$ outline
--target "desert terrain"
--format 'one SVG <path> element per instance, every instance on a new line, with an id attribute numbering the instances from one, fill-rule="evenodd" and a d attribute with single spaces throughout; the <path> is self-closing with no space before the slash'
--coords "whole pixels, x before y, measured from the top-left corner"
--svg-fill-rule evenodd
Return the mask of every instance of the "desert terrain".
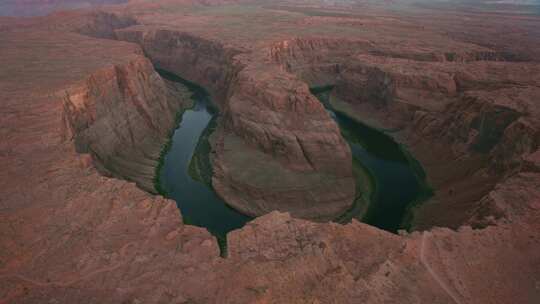
<path id="1" fill-rule="evenodd" d="M 279 1 L 235 0 L 135 0 L 124 3 L 95 1 L 102 6 L 43 14 L 17 13 L 36 17 L 0 16 L 0 292 L 0 303 L 470 303 L 540 303 L 540 11 L 535 1 L 344 1 L 293 0 Z M 228 206 L 251 218 L 243 227 L 228 232 L 225 244 L 204 227 L 190 225 L 175 202 L 159 189 L 159 169 L 163 163 L 163 154 L 182 115 L 194 106 L 189 86 L 162 76 L 165 70 L 205 89 L 217 109 L 215 128 L 208 137 L 209 186 Z M 421 170 L 419 178 L 431 190 L 430 195 L 410 203 L 396 232 L 383 230 L 356 219 L 337 224 L 336 220 L 353 208 L 361 191 L 352 151 L 344 132 L 325 106 L 395 140 Z M 316 88 L 328 88 L 326 106 L 313 93 Z M 26 13 L 33 9 L 32 1 L 14 1 L 23 6 Z"/>

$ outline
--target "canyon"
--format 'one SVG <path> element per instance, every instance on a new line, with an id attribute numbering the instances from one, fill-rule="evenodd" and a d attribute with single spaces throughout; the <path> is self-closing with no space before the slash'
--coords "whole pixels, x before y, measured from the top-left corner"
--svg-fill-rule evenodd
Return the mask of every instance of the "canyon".
<path id="1" fill-rule="evenodd" d="M 511 303 L 537 303 L 540 299 L 540 74 L 540 18 L 536 13 L 508 10 L 471 9 L 465 2 L 450 12 L 444 5 L 374 4 L 368 1 L 282 1 L 271 5 L 263 1 L 140 1 L 93 10 L 79 10 L 32 18 L 0 18 L 0 130 L 1 188 L 0 211 L 0 303 Z M 162 155 L 181 114 L 193 105 L 187 86 L 160 76 L 155 69 L 164 70 L 205 87 L 219 110 L 216 129 L 210 136 L 211 184 L 218 196 L 237 211 L 256 218 L 227 235 L 227 258 L 221 257 L 219 245 L 209 230 L 186 224 L 175 202 L 158 194 L 155 181 Z M 330 87 L 328 102 L 336 112 L 386 134 L 405 147 L 423 171 L 434 194 L 411 205 L 397 234 L 354 220 L 344 224 L 331 222 L 350 209 L 357 194 L 351 150 L 338 126 L 310 88 Z"/>

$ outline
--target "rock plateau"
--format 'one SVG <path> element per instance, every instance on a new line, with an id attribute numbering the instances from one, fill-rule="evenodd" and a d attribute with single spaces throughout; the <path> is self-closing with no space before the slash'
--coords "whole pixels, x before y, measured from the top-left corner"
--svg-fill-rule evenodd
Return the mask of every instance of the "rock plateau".
<path id="1" fill-rule="evenodd" d="M 259 1 L 136 1 L 99 10 L 63 12 L 36 18 L 0 18 L 0 222 L 0 303 L 529 303 L 540 303 L 540 53 L 540 17 L 522 6 L 464 2 L 450 10 L 445 4 L 373 3 L 369 1 L 283 1 L 275 5 Z M 217 242 L 205 229 L 184 224 L 175 202 L 156 195 L 153 182 L 161 148 L 174 127 L 176 114 L 191 105 L 186 87 L 160 78 L 154 67 L 172 72 L 206 87 L 222 112 L 212 139 L 213 187 L 232 207 L 258 218 L 228 235 L 228 258 L 220 257 Z M 308 88 L 332 85 L 331 102 L 335 108 L 371 126 L 383 129 L 406 146 L 421 164 L 436 195 L 410 209 L 407 232 L 392 234 L 354 220 L 346 225 L 328 222 L 349 208 L 355 195 L 350 150 L 333 120 Z"/>

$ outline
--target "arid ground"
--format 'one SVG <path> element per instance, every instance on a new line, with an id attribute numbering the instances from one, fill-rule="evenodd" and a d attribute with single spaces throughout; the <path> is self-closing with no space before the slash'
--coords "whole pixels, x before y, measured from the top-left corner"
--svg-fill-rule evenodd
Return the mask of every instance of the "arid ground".
<path id="1" fill-rule="evenodd" d="M 0 16 L 0 303 L 498 303 L 540 304 L 540 3 L 533 1 L 478 1 L 244 0 L 136 0 L 124 1 L 83 1 L 86 8 L 32 17 Z M 155 183 L 164 150 L 181 113 L 192 106 L 187 86 L 162 78 L 155 70 L 165 70 L 206 89 L 219 110 L 215 129 L 209 137 L 212 188 L 229 206 L 255 219 L 229 234 L 225 246 L 204 228 L 185 224 L 175 201 L 160 195 Z M 334 119 L 309 89 L 329 87 L 329 104 L 338 112 L 388 135 L 403 146 L 422 169 L 433 195 L 409 205 L 399 234 L 379 229 L 354 219 L 346 224 L 332 222 L 350 209 L 358 193 L 350 148 Z M 45 9 L 37 9 L 38 1 L 15 1 L 1 15 L 37 15 L 59 8 L 73 8 L 69 1 L 48 1 Z"/>

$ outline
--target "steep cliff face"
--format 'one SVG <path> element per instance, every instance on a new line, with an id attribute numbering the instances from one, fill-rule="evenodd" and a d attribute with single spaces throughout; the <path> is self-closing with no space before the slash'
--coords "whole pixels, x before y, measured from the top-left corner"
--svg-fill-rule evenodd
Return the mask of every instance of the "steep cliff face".
<path id="1" fill-rule="evenodd" d="M 184 33 L 166 30 L 148 30 L 135 27 L 116 31 L 119 39 L 138 43 L 157 67 L 176 73 L 207 88 L 220 106 L 223 114 L 213 144 L 216 155 L 213 159 L 215 174 L 213 181 L 214 187 L 227 203 L 245 213 L 252 215 L 262 215 L 273 210 L 288 211 L 299 217 L 321 220 L 333 219 L 345 211 L 352 203 L 355 195 L 350 152 L 336 125 L 321 105 L 309 92 L 308 87 L 295 76 L 272 64 L 262 63 L 259 53 L 248 53 L 229 48 L 219 43 Z"/>
<path id="2" fill-rule="evenodd" d="M 227 96 L 229 87 L 239 67 L 238 63 L 233 63 L 233 57 L 240 52 L 232 48 L 227 48 L 220 43 L 208 40 L 182 32 L 163 29 L 149 30 L 144 28 L 133 27 L 116 31 L 116 35 L 119 40 L 127 41 L 139 44 L 153 64 L 158 68 L 172 72 L 188 80 L 198 84 L 206 88 L 220 105 L 224 103 Z"/>
<path id="3" fill-rule="evenodd" d="M 178 106 L 178 97 L 168 100 L 166 87 L 147 60 L 140 55 L 140 48 L 132 44 L 66 33 L 50 32 L 18 31 L 14 33 L 1 33 L 0 40 L 8 42 L 0 50 L 2 89 L 0 93 L 0 128 L 3 138 L 0 143 L 2 207 L 0 225 L 0 237 L 0 303 L 40 303 L 54 301 L 61 303 L 93 302 L 98 303 L 120 303 L 138 298 L 145 302 L 182 302 L 182 297 L 202 299 L 191 293 L 212 274 L 213 264 L 219 260 L 219 249 L 214 237 L 205 229 L 183 224 L 181 215 L 174 201 L 151 195 L 123 178 L 109 178 L 97 172 L 94 165 L 102 161 L 76 151 L 70 136 L 74 136 L 79 146 L 94 149 L 115 165 L 122 161 L 122 167 L 115 174 L 131 176 L 134 167 L 138 173 L 144 156 L 145 164 L 154 161 L 145 155 L 150 144 L 156 149 L 174 115 L 170 110 Z M 155 284 L 163 279 L 163 271 L 180 278 L 183 284 L 171 293 Z M 31 70 L 19 68 L 31 62 Z M 152 116 L 146 121 L 142 113 Z"/>
<path id="4" fill-rule="evenodd" d="M 154 70 L 150 62 L 142 56 L 123 65 L 116 65 L 101 69 L 90 76 L 79 86 L 65 91 L 64 108 L 65 138 L 74 139 L 78 151 L 82 153 L 90 153 L 95 159 L 98 166 L 104 173 L 136 182 L 139 187 L 150 192 L 155 192 L 153 181 L 157 164 L 162 146 L 168 139 L 170 132 L 174 127 L 176 114 L 189 104 L 189 96 L 186 90 L 177 84 L 166 83 Z"/>
<path id="5" fill-rule="evenodd" d="M 493 62 L 476 64 L 454 78 L 458 93 L 447 101 L 420 108 L 421 104 L 402 107 L 418 126 L 405 129 L 399 135 L 423 161 L 431 158 L 421 154 L 422 150 L 433 157 L 423 165 L 446 176 L 460 165 L 452 151 L 473 151 L 466 139 L 493 139 L 491 131 L 477 137 L 482 124 L 498 128 L 499 141 L 483 157 L 488 159 L 490 168 L 499 163 L 512 168 L 502 182 L 483 191 L 474 201 L 444 187 L 437 193 L 453 193 L 446 202 L 430 203 L 434 212 L 422 214 L 422 219 L 433 217 L 435 225 L 469 223 L 480 230 L 465 226 L 455 231 L 439 228 L 397 236 L 355 221 L 347 225 L 310 222 L 276 212 L 262 216 L 229 235 L 229 259 L 221 259 L 215 240 L 205 229 L 184 225 L 174 202 L 140 190 L 132 183 L 98 174 L 86 155 L 75 152 L 73 141 L 66 140 L 78 130 L 84 135 L 103 118 L 110 118 L 97 108 L 113 110 L 120 123 L 137 122 L 152 130 L 162 112 L 153 111 L 151 105 L 131 105 L 139 94 L 147 96 L 157 104 L 165 105 L 161 98 L 151 97 L 163 88 L 142 63 L 139 48 L 132 44 L 66 33 L 17 29 L 12 25 L 0 34 L 0 88 L 0 164 L 0 303 L 394 303 L 398 298 L 400 303 L 539 303 L 540 219 L 540 152 L 537 148 L 538 85 L 533 82 L 539 71 L 523 65 L 509 65 L 497 70 Z M 215 157 L 229 157 L 237 172 L 227 173 L 232 185 L 246 185 L 242 188 L 227 187 L 235 195 L 262 196 L 272 203 L 279 194 L 257 186 L 268 183 L 261 171 L 277 177 L 277 185 L 292 185 L 303 195 L 316 184 L 317 176 L 300 187 L 299 181 L 307 180 L 307 161 L 300 160 L 302 167 L 277 176 L 272 171 L 254 170 L 262 179 L 255 180 L 251 174 L 241 175 L 254 165 L 267 164 L 271 170 L 284 170 L 287 158 L 277 152 L 279 162 L 264 148 L 266 139 L 252 139 L 252 127 L 245 121 L 253 112 L 243 112 L 243 106 L 263 95 L 264 105 L 255 119 L 264 122 L 265 134 L 281 134 L 288 139 L 295 131 L 281 130 L 270 118 L 299 118 L 293 112 L 323 120 L 321 112 L 312 106 L 305 90 L 291 75 L 285 75 L 266 65 L 268 57 L 256 61 L 286 83 L 274 87 L 259 80 L 275 80 L 267 74 L 260 79 L 245 75 L 252 84 L 231 82 L 242 89 L 256 88 L 253 98 L 234 91 L 230 111 L 224 105 L 223 126 L 216 132 L 216 146 L 226 152 Z M 159 13 L 151 17 L 178 21 L 181 28 L 189 27 L 183 15 L 158 5 L 168 2 L 176 5 L 179 0 L 142 1 L 159 7 Z M 473 168 L 469 162 L 460 178 L 472 188 L 481 188 L 484 183 L 470 180 L 486 173 L 486 159 Z M 378 118 L 383 125 L 394 111 L 388 105 L 367 111 L 350 111 L 361 118 L 363 113 Z M 355 35 L 397 26 L 384 14 L 382 22 L 367 30 L 353 28 Z M 129 118 L 107 103 L 120 100 L 129 113 Z M 288 99 L 294 88 L 302 98 L 289 107 Z M 384 72 L 391 77 L 404 77 L 398 67 Z M 429 90 L 416 81 L 412 89 L 419 93 Z M 359 103 L 347 99 L 348 110 L 358 110 Z M 450 117 L 464 122 L 451 126 L 443 121 Z M 141 108 L 153 118 L 147 120 L 135 110 Z M 286 151 L 295 151 L 294 143 L 287 141 Z M 414 45 L 396 43 L 395 48 L 418 47 Z M 340 72 L 327 73 L 337 83 Z M 480 202 L 463 210 L 462 205 L 471 201 Z M 414 79 L 433 69 L 427 65 Z M 503 111 L 500 124 L 494 117 L 497 111 Z M 449 214 L 452 221 L 441 221 L 441 214 Z M 90 147 L 86 136 L 78 146 Z M 402 103 L 396 98 L 389 98 L 389 105 Z M 390 93 L 407 88 L 399 84 Z M 235 13 L 233 25 L 242 24 Z M 118 130 L 111 126 L 103 136 Z M 453 19 L 460 24 L 467 19 L 459 17 Z M 321 123 L 325 130 L 335 128 Z M 139 78 L 148 77 L 144 86 Z M 314 80 L 327 81 L 318 75 Z M 242 128 L 235 132 L 234 123 Z M 123 133 L 114 135 L 124 140 Z"/>
<path id="6" fill-rule="evenodd" d="M 525 157 L 538 149 L 538 133 L 540 126 L 534 117 L 538 115 L 533 104 L 538 85 L 538 66 L 532 63 L 498 62 L 513 57 L 504 53 L 472 45 L 463 45 L 461 51 L 450 46 L 449 50 L 413 48 L 401 45 L 390 49 L 388 45 L 353 39 L 298 38 L 279 42 L 271 46 L 268 56 L 286 71 L 294 74 L 312 86 L 334 85 L 331 102 L 335 108 L 369 125 L 382 129 L 393 131 L 397 139 L 405 143 L 426 169 L 429 181 L 436 194 L 418 210 L 412 227 L 423 229 L 438 225 L 457 228 L 472 217 L 502 216 L 498 210 L 477 207 L 484 204 L 480 202 L 497 183 L 523 166 Z M 454 211 L 440 213 L 441 209 Z"/>
<path id="7" fill-rule="evenodd" d="M 424 135 L 444 140 L 452 145 L 452 149 L 456 155 L 462 155 L 468 152 L 475 152 L 487 155 L 490 160 L 490 169 L 501 172 L 507 172 L 519 166 L 521 156 L 531 153 L 538 148 L 537 134 L 539 127 L 535 102 L 535 97 L 538 93 L 537 85 L 540 81 L 537 75 L 540 67 L 536 64 L 506 63 L 489 64 L 481 62 L 454 68 L 454 79 L 459 93 L 458 98 L 446 105 L 441 113 L 432 112 L 418 115 L 413 126 L 414 130 Z"/>
<path id="8" fill-rule="evenodd" d="M 421 161 L 428 163 L 428 174 L 436 188 L 442 187 L 449 193 L 458 192 L 449 180 L 459 181 L 471 170 L 487 169 L 490 185 L 512 167 L 519 167 L 521 153 L 535 150 L 535 130 L 513 150 L 507 145 L 499 145 L 507 127 L 524 114 L 504 106 L 493 105 L 488 101 L 478 101 L 473 91 L 503 88 L 505 83 L 518 82 L 530 85 L 535 81 L 525 80 L 517 72 L 510 76 L 500 73 L 504 64 L 486 62 L 504 59 L 502 54 L 481 47 L 469 46 L 463 50 L 442 51 L 411 49 L 399 53 L 368 41 L 319 38 L 299 38 L 278 42 L 263 50 L 273 64 L 263 62 L 262 53 L 235 50 L 217 42 L 170 30 L 133 27 L 115 31 L 118 39 L 139 43 L 156 66 L 176 73 L 208 88 L 221 107 L 224 116 L 214 143 L 215 188 L 231 205 L 248 214 L 259 215 L 273 210 L 290 211 L 296 216 L 318 219 L 330 219 L 346 209 L 354 197 L 350 166 L 350 153 L 339 132 L 322 107 L 309 93 L 306 86 L 335 85 L 333 106 L 363 121 L 384 129 L 402 130 L 404 140 L 411 145 Z M 428 152 L 428 143 L 449 144 L 450 150 L 443 153 L 445 162 L 460 158 L 455 167 L 461 169 L 446 174 Z M 472 203 L 480 198 L 490 187 L 467 191 L 464 200 Z M 440 224 L 447 226 L 460 226 L 468 212 L 461 212 L 461 216 L 452 223 L 441 220 Z M 242 155 L 251 161 L 249 167 L 232 154 Z M 425 136 L 424 144 L 416 144 L 420 136 Z M 260 172 L 273 172 L 271 179 L 267 173 L 260 176 Z M 317 215 L 317 207 L 327 216 Z M 293 207 L 291 200 L 298 201 Z"/>
<path id="9" fill-rule="evenodd" d="M 357 56 L 356 65 L 343 69 L 334 91 L 334 106 L 363 121 L 381 128 L 400 130 L 399 139 L 405 142 L 425 167 L 430 181 L 436 192 L 435 196 L 420 207 L 416 219 L 416 228 L 424 229 L 434 225 L 442 225 L 456 228 L 467 221 L 468 215 L 474 213 L 479 202 L 498 182 L 503 182 L 506 176 L 519 170 L 523 163 L 523 158 L 538 149 L 538 134 L 540 127 L 536 118 L 537 112 L 534 101 L 538 83 L 538 65 L 530 63 L 492 63 L 483 61 L 463 64 L 422 63 L 408 60 Z M 459 205 L 455 215 L 437 215 L 437 208 L 451 208 Z M 448 162 L 452 167 L 442 165 Z M 437 158 L 432 152 L 437 150 Z"/>
<path id="10" fill-rule="evenodd" d="M 275 210 L 287 211 L 298 217 L 319 220 L 330 220 L 345 212 L 354 200 L 354 183 L 351 166 L 351 153 L 338 128 L 318 100 L 310 94 L 307 85 L 291 75 L 274 66 L 269 66 L 262 70 L 248 66 L 240 72 L 230 91 L 231 95 L 223 116 L 223 129 L 216 138 L 216 146 L 214 187 L 231 205 L 248 214 L 259 215 Z"/>
<path id="11" fill-rule="evenodd" d="M 288 72 L 296 75 L 312 87 L 334 84 L 341 71 L 344 58 L 360 50 L 367 50 L 372 49 L 372 45 L 367 41 L 360 41 L 337 39 L 319 38 L 316 37 L 312 38 L 296 38 L 282 41 L 272 44 L 268 49 L 268 56 L 270 60 L 278 64 Z"/>
<path id="12" fill-rule="evenodd" d="M 382 44 L 370 40 L 334 38 L 308 37 L 299 37 L 274 43 L 269 49 L 269 58 L 282 66 L 288 71 L 293 73 L 312 86 L 334 84 L 341 75 L 344 70 L 354 69 L 357 63 L 356 57 L 365 57 L 357 60 L 365 62 L 371 61 L 374 70 L 387 60 L 395 59 L 413 60 L 422 65 L 430 62 L 449 63 L 462 63 L 480 61 L 499 61 L 510 60 L 507 55 L 490 49 L 468 44 L 461 46 L 448 46 L 447 50 L 427 46 L 420 48 Z"/>
<path id="13" fill-rule="evenodd" d="M 522 89 L 499 89 L 492 92 L 485 92 L 477 91 L 464 93 L 459 101 L 449 104 L 444 115 L 434 118 L 432 114 L 419 114 L 414 121 L 414 129 L 424 135 L 442 140 L 451 143 L 451 147 L 455 155 L 464 155 L 468 153 L 477 153 L 486 154 L 490 159 L 490 169 L 502 173 L 507 173 L 520 165 L 521 156 L 534 152 L 538 147 L 538 123 L 526 117 L 531 115 L 528 109 L 532 104 L 521 103 L 521 105 L 508 103 L 508 101 L 520 102 L 519 98 L 525 98 L 520 101 L 530 100 L 538 92 L 538 88 L 524 88 Z"/>
<path id="14" fill-rule="evenodd" d="M 375 107 L 383 108 L 395 102 L 409 104 L 424 108 L 438 109 L 442 107 L 437 105 L 455 96 L 457 92 L 456 84 L 450 70 L 440 63 L 415 63 L 414 61 L 366 55 L 357 55 L 341 74 L 336 90 L 338 96 L 355 103 L 370 103 Z"/>

